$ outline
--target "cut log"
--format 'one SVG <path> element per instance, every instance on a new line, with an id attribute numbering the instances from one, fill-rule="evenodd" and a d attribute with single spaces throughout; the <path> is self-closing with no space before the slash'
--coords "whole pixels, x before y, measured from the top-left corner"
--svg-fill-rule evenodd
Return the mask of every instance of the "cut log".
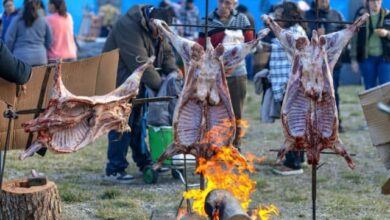
<path id="1" fill-rule="evenodd" d="M 390 178 L 389 178 L 386 183 L 382 186 L 382 194 L 386 195 L 390 195 Z"/>
<path id="2" fill-rule="evenodd" d="M 240 204 L 234 196 L 230 192 L 223 190 L 218 189 L 210 192 L 207 196 L 205 202 L 205 211 L 210 219 L 229 220 L 250 220 L 250 218 L 242 208 Z"/>
<path id="3" fill-rule="evenodd" d="M 60 197 L 56 186 L 54 182 L 48 181 L 45 185 L 28 187 L 28 183 L 26 179 L 20 180 L 13 180 L 4 182 L 0 194 L 0 220 L 6 220 L 10 219 L 15 220 L 26 220 L 24 219 L 33 220 L 50 220 L 61 219 L 60 213 L 61 213 Z"/>

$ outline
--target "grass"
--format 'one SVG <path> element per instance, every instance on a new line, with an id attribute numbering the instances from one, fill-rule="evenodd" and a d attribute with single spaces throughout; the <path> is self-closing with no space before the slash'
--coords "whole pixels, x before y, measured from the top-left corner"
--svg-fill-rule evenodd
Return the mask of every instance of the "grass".
<path id="1" fill-rule="evenodd" d="M 22 161 L 17 161 L 18 151 L 13 151 L 8 154 L 4 180 L 22 177 L 30 175 L 31 169 L 35 169 L 46 174 L 50 180 L 55 181 L 59 189 L 62 201 L 63 219 L 131 219 L 138 220 L 149 219 L 152 213 L 157 210 L 161 212 L 174 212 L 179 204 L 184 187 L 180 181 L 172 178 L 170 173 L 159 176 L 159 182 L 154 185 L 145 185 L 133 162 L 127 171 L 138 176 L 133 183 L 126 185 L 116 185 L 102 180 L 106 159 L 106 139 L 103 137 L 93 144 L 76 153 L 65 155 L 56 155 L 49 153 L 43 158 L 38 156 Z M 357 166 L 353 172 L 348 168 L 344 159 L 338 156 L 321 155 L 321 162 L 327 163 L 319 169 L 317 175 L 317 215 L 318 219 L 353 219 L 376 220 L 390 219 L 390 197 L 381 195 L 380 188 L 390 175 L 385 169 L 381 160 L 371 143 L 362 112 L 357 95 L 363 89 L 360 87 L 341 87 L 341 116 L 346 133 L 341 134 L 341 138 L 345 144 L 348 152 L 358 154 L 353 158 Z M 278 149 L 283 140 L 280 121 L 270 124 L 261 124 L 259 114 L 260 96 L 254 95 L 253 86 L 249 81 L 244 117 L 251 123 L 243 142 L 243 151 L 253 153 L 259 156 L 268 156 L 263 164 L 256 164 L 257 173 L 252 174 L 251 178 L 257 182 L 256 190 L 251 196 L 252 201 L 251 206 L 274 204 L 281 210 L 280 216 L 272 219 L 300 220 L 311 218 L 311 167 L 305 168 L 305 173 L 299 176 L 287 177 L 274 176 L 271 171 L 276 155 L 271 149 Z M 191 182 L 198 182 L 198 176 L 191 176 Z M 131 154 L 127 159 L 131 161 Z"/>

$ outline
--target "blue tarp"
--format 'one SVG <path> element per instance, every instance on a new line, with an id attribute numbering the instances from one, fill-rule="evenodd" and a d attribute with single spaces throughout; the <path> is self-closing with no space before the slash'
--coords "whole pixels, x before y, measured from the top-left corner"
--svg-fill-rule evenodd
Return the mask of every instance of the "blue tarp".
<path id="1" fill-rule="evenodd" d="M 68 11 L 71 13 L 74 19 L 75 26 L 75 30 L 76 34 L 78 33 L 82 19 L 83 15 L 83 11 L 86 7 L 95 12 L 97 11 L 97 0 L 67 0 Z M 254 16 L 256 23 L 256 27 L 258 30 L 261 26 L 260 18 L 261 14 L 266 13 L 270 6 L 270 5 L 282 2 L 281 0 L 239 0 L 239 3 L 247 6 L 250 12 Z M 122 0 L 121 12 L 124 13 L 133 5 L 136 4 L 148 4 L 157 5 L 162 0 Z M 341 1 L 331 0 L 331 6 L 336 9 L 342 12 L 346 20 L 350 20 L 348 13 L 348 6 L 350 1 L 359 1 L 357 0 L 347 0 Z M 205 17 L 205 0 L 194 0 L 195 4 L 200 8 L 201 17 Z M 211 11 L 215 9 L 217 4 L 217 0 L 209 0 L 209 10 Z M 390 9 L 390 0 L 384 0 L 383 3 L 384 7 Z M 14 0 L 17 7 L 21 7 L 24 0 Z M 44 0 L 45 5 L 47 10 L 48 1 Z M 3 11 L 3 7 L 1 3 L 0 7 L 0 11 Z M 179 0 L 170 0 L 176 2 Z"/>

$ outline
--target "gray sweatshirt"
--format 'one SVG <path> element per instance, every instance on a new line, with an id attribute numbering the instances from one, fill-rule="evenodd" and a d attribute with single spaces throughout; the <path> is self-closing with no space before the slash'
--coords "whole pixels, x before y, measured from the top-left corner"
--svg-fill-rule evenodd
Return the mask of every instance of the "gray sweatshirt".
<path id="1" fill-rule="evenodd" d="M 39 17 L 36 19 L 31 27 L 27 27 L 20 14 L 14 18 L 9 27 L 6 33 L 5 38 L 5 42 L 7 46 L 11 51 L 15 57 L 33 66 L 47 64 L 47 49 L 51 47 L 52 38 L 50 29 L 44 17 Z"/>

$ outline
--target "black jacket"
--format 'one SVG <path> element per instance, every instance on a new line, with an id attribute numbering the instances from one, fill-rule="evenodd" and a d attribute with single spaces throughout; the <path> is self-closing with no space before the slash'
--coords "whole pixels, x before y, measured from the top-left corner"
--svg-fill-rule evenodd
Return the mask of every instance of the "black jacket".
<path id="1" fill-rule="evenodd" d="M 32 68 L 31 66 L 15 58 L 6 46 L 2 40 L 0 40 L 0 77 L 11 82 L 18 84 L 22 84 L 26 83 L 29 79 L 31 74 Z"/>
<path id="2" fill-rule="evenodd" d="M 390 12 L 381 8 L 379 21 L 378 26 L 370 28 L 370 19 L 368 19 L 365 25 L 359 28 L 359 30 L 352 40 L 351 48 L 351 52 L 350 54 L 351 58 L 360 62 L 368 57 L 368 40 L 367 36 L 373 35 L 373 29 L 378 28 L 382 28 L 390 30 Z M 390 36 L 381 38 L 383 50 L 383 56 L 386 60 L 390 61 Z M 367 11 L 361 9 L 357 15 L 356 15 L 355 19 Z"/>
<path id="3" fill-rule="evenodd" d="M 337 11 L 330 8 L 326 9 L 328 10 L 319 10 L 318 20 L 327 21 L 343 21 L 343 16 Z M 347 27 L 343 24 L 331 23 L 320 23 L 319 25 L 320 29 L 322 26 L 325 30 L 325 34 L 327 34 L 339 31 Z M 317 14 L 315 8 L 315 4 L 313 3 L 311 9 L 305 13 L 305 18 L 309 20 L 317 20 Z M 310 39 L 312 35 L 312 31 L 316 29 L 317 29 L 317 23 L 309 22 L 308 24 L 307 35 Z M 338 69 L 341 68 L 342 64 L 342 59 L 340 58 L 336 64 L 334 69 Z"/>

